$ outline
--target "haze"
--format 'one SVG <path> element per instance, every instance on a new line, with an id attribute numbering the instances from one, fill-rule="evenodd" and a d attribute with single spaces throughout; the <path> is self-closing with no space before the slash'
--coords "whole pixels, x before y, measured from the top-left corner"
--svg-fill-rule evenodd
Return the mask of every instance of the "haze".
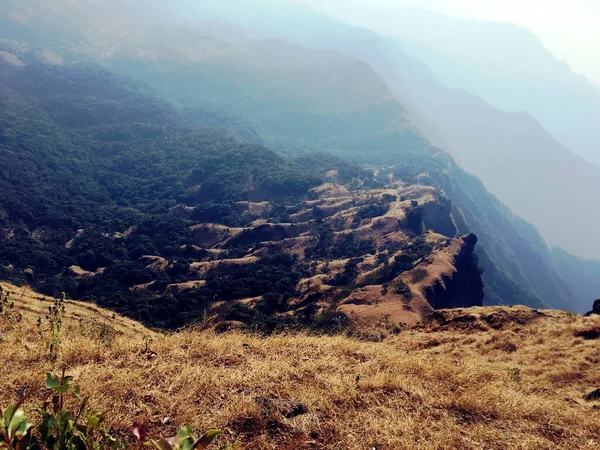
<path id="1" fill-rule="evenodd" d="M 566 61 L 574 71 L 585 76 L 597 85 L 600 85 L 600 60 L 597 56 L 600 45 L 600 29 L 597 25 L 600 15 L 600 3 L 593 0 L 529 0 L 525 2 L 517 0 L 336 0 L 311 0 L 314 6 L 339 18 L 360 25 L 365 25 L 365 8 L 371 13 L 378 9 L 384 13 L 401 5 L 421 8 L 455 17 L 513 23 L 530 29 L 557 58 Z"/>

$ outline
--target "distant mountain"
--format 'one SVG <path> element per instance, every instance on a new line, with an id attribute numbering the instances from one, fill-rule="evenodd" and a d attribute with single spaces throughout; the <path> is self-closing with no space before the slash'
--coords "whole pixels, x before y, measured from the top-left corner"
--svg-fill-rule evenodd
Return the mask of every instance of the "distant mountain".
<path id="1" fill-rule="evenodd" d="M 409 54 L 426 63 L 441 82 L 448 87 L 462 89 L 486 101 L 495 107 L 512 112 L 526 111 L 530 114 L 562 144 L 587 160 L 600 166 L 600 129 L 597 125 L 600 115 L 600 91 L 584 77 L 573 72 L 566 63 L 555 58 L 529 30 L 512 24 L 487 21 L 466 20 L 444 16 L 428 11 L 397 6 L 379 10 L 370 7 L 354 15 L 354 22 L 381 33 L 400 39 Z"/>
<path id="2" fill-rule="evenodd" d="M 600 260 L 587 260 L 575 257 L 558 248 L 553 248 L 551 252 L 552 253 L 553 261 L 557 269 L 568 282 L 571 289 L 575 295 L 575 299 L 580 303 L 574 306 L 575 310 L 583 311 L 586 309 L 591 310 L 589 302 L 600 297 Z"/>
<path id="3" fill-rule="evenodd" d="M 369 63 L 382 77 L 406 107 L 411 118 L 434 144 L 451 152 L 462 167 L 482 179 L 485 185 L 517 214 L 534 224 L 549 243 L 563 247 L 572 253 L 592 258 L 600 256 L 600 241 L 595 234 L 600 225 L 600 210 L 591 207 L 600 188 L 600 168 L 579 158 L 550 136 L 530 115 L 523 113 L 509 113 L 496 108 L 462 90 L 446 88 L 435 77 L 429 67 L 408 55 L 402 43 L 394 39 L 382 37 L 370 31 L 342 24 L 308 8 L 297 6 L 277 9 L 271 6 L 253 9 L 237 19 L 243 25 L 265 35 L 288 39 L 316 49 L 335 49 Z M 221 19 L 229 14 L 216 8 L 212 13 Z M 579 217 L 583 220 L 575 224 L 564 217 Z M 293 21 L 296 26 L 287 28 L 281 25 Z M 261 2 L 252 1 L 255 6 Z M 558 186 L 557 180 L 564 180 Z"/>
<path id="4" fill-rule="evenodd" d="M 75 47 L 69 45 L 69 36 L 52 48 L 66 59 L 81 60 L 94 58 L 115 69 L 142 78 L 181 106 L 201 106 L 206 109 L 217 109 L 241 116 L 254 124 L 265 142 L 274 149 L 291 152 L 307 149 L 329 152 L 368 166 L 386 170 L 391 179 L 401 179 L 411 183 L 429 184 L 443 189 L 462 212 L 457 228 L 460 232 L 475 231 L 483 248 L 478 254 L 485 269 L 487 301 L 491 303 L 523 303 L 538 306 L 549 305 L 568 309 L 571 295 L 549 261 L 547 246 L 534 228 L 512 214 L 486 190 L 480 182 L 460 169 L 448 154 L 431 145 L 418 129 L 406 107 L 396 99 L 382 78 L 365 63 L 338 51 L 312 50 L 277 39 L 264 39 L 264 30 L 245 29 L 212 21 L 207 24 L 201 21 L 189 22 L 176 18 L 177 28 L 170 27 L 166 17 L 157 24 L 150 21 L 139 27 L 127 27 L 126 39 L 116 31 L 105 39 L 95 40 L 89 30 L 81 31 L 86 38 Z"/>
<path id="5" fill-rule="evenodd" d="M 461 165 L 484 179 L 493 192 L 513 207 L 517 213 L 536 223 L 545 236 L 571 250 L 596 257 L 600 249 L 595 245 L 599 211 L 588 206 L 593 203 L 600 177 L 595 167 L 572 154 L 557 142 L 527 114 L 508 113 L 491 107 L 485 102 L 460 90 L 446 88 L 435 79 L 428 67 L 408 55 L 398 41 L 380 36 L 370 31 L 339 23 L 313 10 L 300 6 L 279 9 L 269 6 L 269 16 L 264 10 L 256 9 L 237 18 L 241 24 L 263 35 L 291 39 L 306 46 L 318 49 L 337 49 L 367 62 L 383 76 L 391 88 L 404 100 L 411 118 L 438 146 L 450 149 Z M 582 305 L 580 310 L 585 309 L 590 300 L 565 276 L 572 288 L 578 292 L 577 299 Z M 586 217 L 583 223 L 563 220 L 565 216 Z M 570 179 L 554 191 L 555 180 L 562 177 Z M 489 222 L 484 229 L 478 228 L 477 233 L 482 236 L 495 225 Z M 551 256 L 546 249 L 542 251 L 545 264 L 550 264 Z M 211 13 L 222 19 L 224 11 L 216 7 Z M 295 25 L 289 29 L 281 25 L 292 21 Z M 545 148 L 545 157 L 540 156 L 539 148 Z M 472 219 L 471 226 L 478 222 Z"/>

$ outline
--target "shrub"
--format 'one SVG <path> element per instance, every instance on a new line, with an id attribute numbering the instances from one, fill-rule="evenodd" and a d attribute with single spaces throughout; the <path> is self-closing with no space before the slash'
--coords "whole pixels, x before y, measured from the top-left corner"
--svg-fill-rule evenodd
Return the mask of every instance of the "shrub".
<path id="1" fill-rule="evenodd" d="M 421 268 L 418 268 L 413 271 L 411 278 L 412 283 L 418 283 L 424 280 L 427 275 L 427 271 L 426 270 Z"/>
<path id="2" fill-rule="evenodd" d="M 11 300 L 9 291 L 5 291 L 0 285 L 0 319 L 4 324 L 0 323 L 6 327 L 10 330 L 14 326 L 16 322 L 20 322 L 21 318 L 20 314 L 15 312 L 15 302 Z"/>

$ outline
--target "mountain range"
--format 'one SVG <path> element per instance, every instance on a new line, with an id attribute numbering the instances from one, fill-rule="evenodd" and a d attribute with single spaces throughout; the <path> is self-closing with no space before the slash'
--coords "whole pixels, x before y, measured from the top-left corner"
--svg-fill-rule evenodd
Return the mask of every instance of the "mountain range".
<path id="1" fill-rule="evenodd" d="M 566 62 L 557 59 L 532 32 L 527 29 L 513 24 L 455 18 L 420 9 L 396 5 L 385 9 L 367 8 L 357 2 L 351 2 L 344 7 L 352 6 L 352 22 L 400 40 L 409 54 L 428 65 L 437 79 L 448 88 L 461 89 L 484 100 L 494 107 L 509 112 L 528 112 L 556 139 L 564 146 L 596 165 L 600 165 L 600 132 L 595 124 L 600 116 L 600 92 L 595 85 L 583 76 L 574 72 Z"/>
<path id="2" fill-rule="evenodd" d="M 409 55 L 400 41 L 337 22 L 305 7 L 260 9 L 243 10 L 207 2 L 194 5 L 194 17 L 187 5 L 176 11 L 160 3 L 144 9 L 129 1 L 116 22 L 106 13 L 108 6 L 122 3 L 79 3 L 79 8 L 33 1 L 26 10 L 21 3 L 8 3 L 2 16 L 4 59 L 20 58 L 59 64 L 67 70 L 75 64 L 101 64 L 113 71 L 138 78 L 185 113 L 185 123 L 201 118 L 201 124 L 227 123 L 227 132 L 239 138 L 289 155 L 301 152 L 328 153 L 405 182 L 434 186 L 448 196 L 464 223 L 455 227 L 458 232 L 475 232 L 479 238 L 479 260 L 485 271 L 486 303 L 544 305 L 583 311 L 590 301 L 573 293 L 574 282 L 557 270 L 552 254 L 536 229 L 509 211 L 500 201 L 536 225 L 549 242 L 586 256 L 597 256 L 594 235 L 597 210 L 592 207 L 596 168 L 571 154 L 525 113 L 506 113 L 463 91 L 444 87 L 432 70 Z M 462 170 L 458 164 L 481 178 L 498 200 L 479 181 Z M 559 176 L 565 179 L 559 189 L 551 190 Z M 43 95 L 39 89 L 26 95 Z M 177 113 L 160 113 L 163 118 Z M 577 221 L 564 219 L 577 216 Z"/>

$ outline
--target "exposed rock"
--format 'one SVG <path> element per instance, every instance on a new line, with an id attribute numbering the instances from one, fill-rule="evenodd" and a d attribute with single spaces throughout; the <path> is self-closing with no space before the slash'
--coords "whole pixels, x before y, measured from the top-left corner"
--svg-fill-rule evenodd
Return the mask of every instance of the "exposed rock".
<path id="1" fill-rule="evenodd" d="M 409 284 L 413 283 L 413 288 L 417 295 L 421 294 L 434 309 L 482 306 L 484 295 L 484 285 L 474 252 L 477 238 L 473 233 L 460 238 L 454 239 L 447 248 L 435 255 L 428 261 L 413 270 L 421 269 L 427 272 L 424 277 L 419 277 L 420 281 L 414 284 L 415 275 L 413 271 L 403 274 L 402 279 Z"/>
<path id="2" fill-rule="evenodd" d="M 600 315 L 600 299 L 598 299 L 594 301 L 594 302 L 592 311 L 589 312 L 585 315 L 587 316 L 596 315 Z"/>
<path id="3" fill-rule="evenodd" d="M 265 412 L 276 412 L 289 419 L 309 412 L 304 404 L 288 399 L 276 399 L 278 398 L 260 396 L 253 399 L 255 402 L 262 407 Z"/>

